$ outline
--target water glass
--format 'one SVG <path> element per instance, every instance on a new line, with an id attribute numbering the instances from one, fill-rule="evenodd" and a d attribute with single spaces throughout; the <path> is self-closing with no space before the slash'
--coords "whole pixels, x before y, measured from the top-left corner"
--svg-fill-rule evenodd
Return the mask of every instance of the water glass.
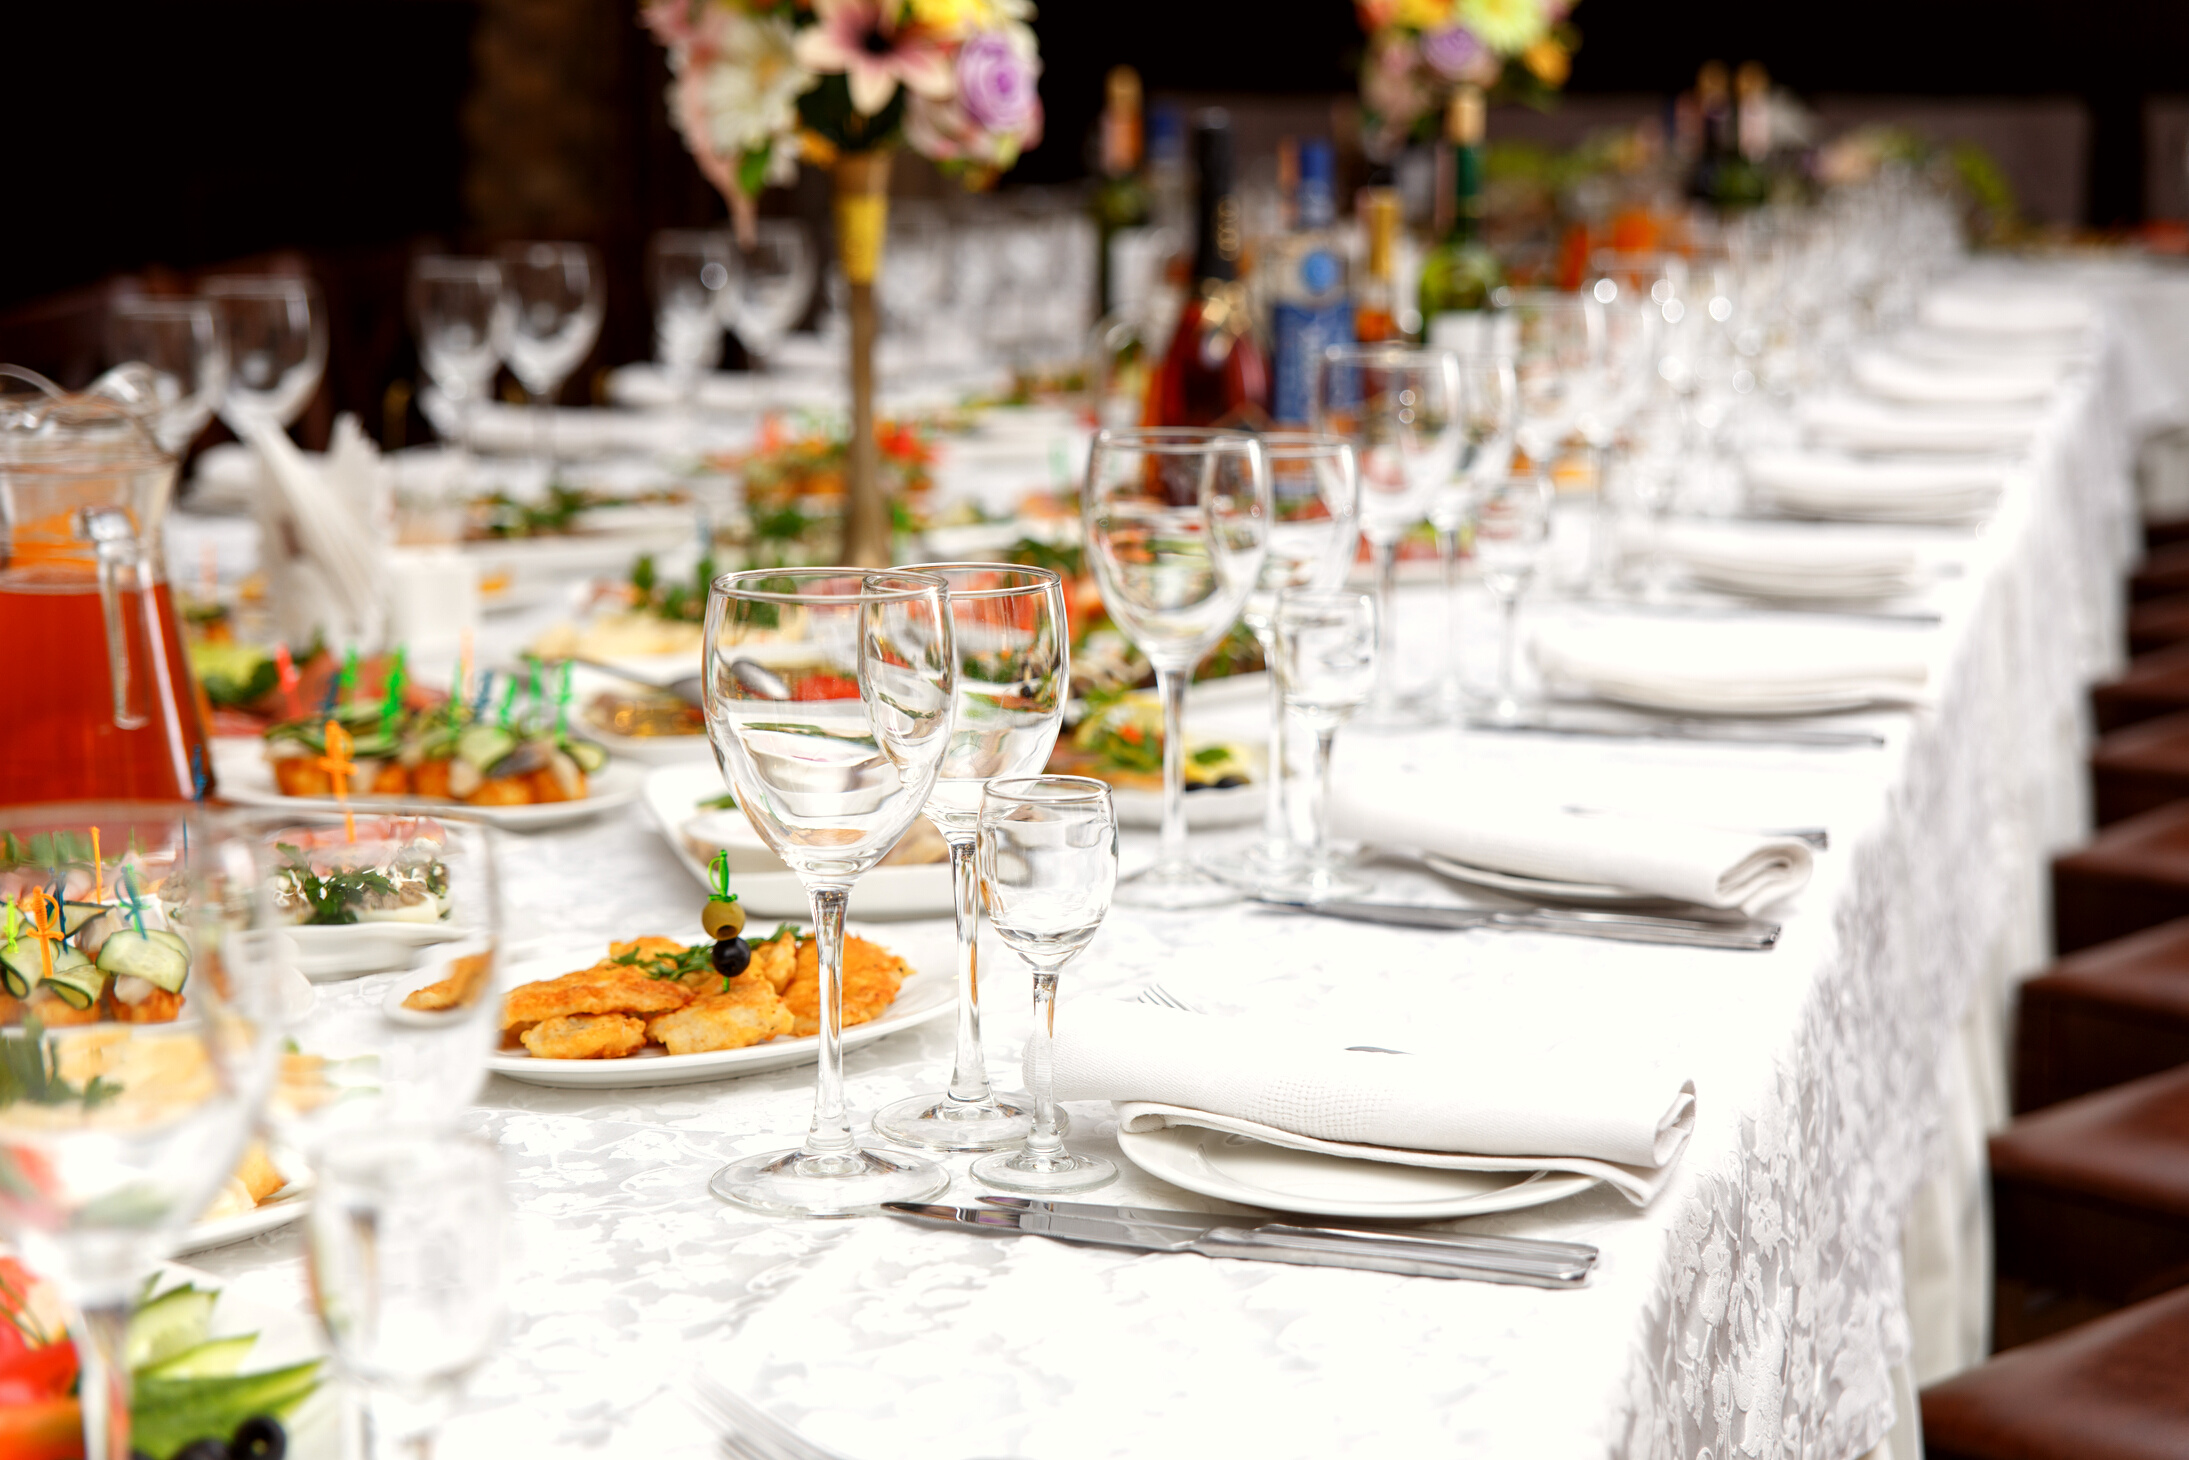
<path id="1" fill-rule="evenodd" d="M 1456 718 L 1462 713 L 1463 696 L 1460 665 L 1464 620 L 1461 586 L 1461 544 L 1472 515 L 1475 484 L 1504 475 L 1509 470 L 1519 420 L 1518 377 L 1510 354 L 1465 354 L 1458 357 L 1462 441 L 1457 470 L 1431 501 L 1430 521 L 1437 535 L 1441 590 L 1445 610 L 1443 666 L 1438 693 L 1444 709 Z"/>
<path id="2" fill-rule="evenodd" d="M 528 394 L 536 427 L 537 451 L 552 482 L 555 470 L 552 430 L 554 400 L 565 381 L 592 350 L 601 330 L 604 307 L 603 267 L 597 251 L 584 243 L 561 241 L 526 241 L 507 244 L 498 252 L 507 318 L 506 352 L 508 366 Z"/>
<path id="3" fill-rule="evenodd" d="M 842 968 L 845 908 L 852 885 L 886 855 L 928 803 L 952 739 L 958 663 L 946 580 L 933 574 L 820 567 L 726 573 L 711 584 L 704 634 L 703 689 L 710 738 L 733 798 L 766 844 L 799 876 L 811 899 L 820 988 L 821 1039 L 813 1120 L 802 1148 L 741 1159 L 714 1173 L 709 1189 L 724 1199 L 778 1215 L 846 1215 L 890 1201 L 920 1201 L 944 1189 L 947 1174 L 927 1160 L 855 1142 L 842 1094 Z"/>
<path id="4" fill-rule="evenodd" d="M 1476 569 L 1502 609 L 1497 686 L 1490 716 L 1498 722 L 1509 723 L 1519 719 L 1521 707 L 1514 687 L 1518 606 L 1539 568 L 1549 536 L 1553 492 L 1548 477 L 1533 473 L 1502 478 L 1486 483 L 1479 491 L 1474 536 Z"/>
<path id="5" fill-rule="evenodd" d="M 1040 1195 L 1081 1191 L 1108 1184 L 1118 1173 L 1112 1161 L 1065 1150 L 1054 1093 L 1053 1038 L 1057 981 L 1060 970 L 1092 941 L 1107 913 L 1117 881 L 1116 823 L 1110 787 L 1098 780 L 1072 775 L 993 780 L 983 789 L 978 830 L 978 866 L 996 933 L 1026 962 L 1033 974 L 1033 1026 L 1028 1049 L 1035 1118 L 1023 1149 L 984 1156 L 969 1167 L 973 1178 L 996 1189 Z"/>
<path id="6" fill-rule="evenodd" d="M 812 297 L 817 271 L 815 252 L 803 225 L 793 219 L 760 219 L 750 240 L 741 242 L 733 287 L 725 296 L 728 323 L 736 331 L 754 369 L 762 369 L 783 338 L 804 315 Z"/>
<path id="7" fill-rule="evenodd" d="M 990 1088 L 981 1041 L 978 968 L 979 882 L 974 856 L 983 788 L 994 778 L 1023 776 L 1043 769 L 1054 746 L 1069 693 L 1069 627 L 1061 579 L 1048 569 L 984 563 L 929 563 L 908 570 L 945 579 L 960 665 L 955 696 L 955 724 L 925 812 L 950 849 L 957 940 L 958 1016 L 955 1060 L 948 1090 L 911 1097 L 886 1107 L 873 1118 L 876 1132 L 901 1143 L 948 1150 L 991 1150 L 1022 1143 L 1033 1119 L 1022 1097 L 997 1097 Z"/>
<path id="8" fill-rule="evenodd" d="M 361 1133 L 326 1153 L 320 1163 L 308 1220 L 309 1275 L 315 1301 L 343 1376 L 364 1393 L 365 1460 L 430 1456 L 433 1433 L 454 1405 L 468 1376 L 491 1355 L 502 1335 L 505 1179 L 498 1153 L 480 1141 L 439 1131 L 396 1126 Z"/>
<path id="9" fill-rule="evenodd" d="M 1273 509 L 1266 455 L 1259 439 L 1241 432 L 1197 429 L 1153 428 L 1098 431 L 1091 451 L 1082 505 L 1084 539 L 1107 613 L 1155 668 L 1164 721 L 1164 812 L 1157 863 L 1123 880 L 1118 896 L 1130 905 L 1175 909 L 1213 905 L 1239 895 L 1227 881 L 1194 865 L 1187 854 L 1184 808 L 1184 691 L 1193 666 L 1231 630 L 1258 580 L 1267 554 Z"/>
<path id="10" fill-rule="evenodd" d="M 111 364 L 138 363 L 151 372 L 154 406 L 153 431 L 162 448 L 178 456 L 185 452 L 220 404 L 227 387 L 228 358 L 213 305 L 203 299 L 122 294 L 110 303 L 107 322 L 107 354 Z"/>
<path id="11" fill-rule="evenodd" d="M 499 369 L 508 332 L 503 306 L 503 272 L 492 259 L 424 255 L 413 262 L 410 279 L 411 306 L 421 362 L 439 390 L 456 409 L 458 446 L 467 451 L 479 402 L 489 397 L 494 376 Z"/>
<path id="12" fill-rule="evenodd" d="M 648 246 L 649 284 L 655 311 L 655 353 L 680 409 L 691 410 L 702 375 L 719 364 L 723 340 L 722 310 L 736 275 L 737 260 L 726 231 L 677 229 L 656 233 Z"/>
<path id="13" fill-rule="evenodd" d="M 1292 590 L 1280 596 L 1275 615 L 1276 656 L 1273 668 L 1288 708 L 1310 727 L 1315 736 L 1314 770 L 1310 778 L 1310 841 L 1304 865 L 1263 885 L 1263 892 L 1312 900 L 1360 895 L 1371 889 L 1367 879 L 1338 868 L 1329 850 L 1328 831 L 1332 751 L 1337 728 L 1371 697 L 1376 674 L 1377 606 L 1372 596 L 1357 593 Z"/>
<path id="14" fill-rule="evenodd" d="M 200 293 L 213 305 L 227 344 L 229 363 L 228 388 L 221 409 L 225 417 L 267 421 L 283 429 L 299 418 L 318 388 L 324 371 L 327 351 L 325 311 L 315 284 L 308 279 L 288 276 L 221 276 L 205 280 Z"/>

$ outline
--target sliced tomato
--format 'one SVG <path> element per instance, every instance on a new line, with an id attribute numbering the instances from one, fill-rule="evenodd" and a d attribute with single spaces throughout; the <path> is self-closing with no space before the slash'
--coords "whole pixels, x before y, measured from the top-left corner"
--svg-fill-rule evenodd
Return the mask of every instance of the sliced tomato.
<path id="1" fill-rule="evenodd" d="M 83 1444 L 81 1414 L 78 1401 L 71 1397 L 54 1397 L 23 1405 L 0 1404 L 0 1454 L 11 1460 L 82 1460 Z"/>

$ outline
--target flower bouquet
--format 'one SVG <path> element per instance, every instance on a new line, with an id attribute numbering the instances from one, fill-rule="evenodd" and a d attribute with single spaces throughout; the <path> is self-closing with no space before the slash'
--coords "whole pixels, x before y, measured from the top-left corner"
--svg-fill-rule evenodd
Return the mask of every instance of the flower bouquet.
<path id="1" fill-rule="evenodd" d="M 1433 141 L 1437 121 L 1456 90 L 1471 87 L 1504 99 L 1541 103 L 1566 83 L 1579 36 L 1565 18 L 1576 0 L 1356 0 L 1357 16 L 1368 40 L 1360 78 L 1367 137 L 1374 152 L 1387 156 L 1409 141 Z"/>

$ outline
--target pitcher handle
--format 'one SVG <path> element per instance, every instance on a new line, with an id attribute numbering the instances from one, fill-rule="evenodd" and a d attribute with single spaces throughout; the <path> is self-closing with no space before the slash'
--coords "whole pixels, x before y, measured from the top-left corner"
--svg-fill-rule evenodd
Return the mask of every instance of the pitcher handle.
<path id="1" fill-rule="evenodd" d="M 131 674 L 121 593 L 123 573 L 136 566 L 138 551 L 135 528 L 123 511 L 112 509 L 83 509 L 78 518 L 78 535 L 94 544 L 97 580 L 105 627 L 113 697 L 113 721 L 122 730 L 138 730 L 149 724 L 148 716 L 131 711 Z"/>

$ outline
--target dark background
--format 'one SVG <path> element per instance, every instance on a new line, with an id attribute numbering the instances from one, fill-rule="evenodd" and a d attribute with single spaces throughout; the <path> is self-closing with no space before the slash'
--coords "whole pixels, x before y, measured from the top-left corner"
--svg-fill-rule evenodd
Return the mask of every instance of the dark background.
<path id="1" fill-rule="evenodd" d="M 579 400 L 594 367 L 647 353 L 637 259 L 652 230 L 723 217 L 723 207 L 688 161 L 663 112 L 666 66 L 629 0 L 115 0 L 115 4 L 15 6 L 0 72 L 14 117 L 5 205 L 0 205 L 0 355 L 80 383 L 99 367 L 96 321 L 107 281 L 127 271 L 174 289 L 215 264 L 308 269 L 327 292 L 334 340 L 328 389 L 303 430 L 309 440 L 339 406 L 380 430 L 386 383 L 411 369 L 399 301 L 408 256 L 422 246 L 474 249 L 511 236 L 579 237 L 597 242 L 609 256 L 609 324 L 596 358 L 568 389 Z M 2066 119 L 2067 208 L 2087 224 L 2132 225 L 2189 191 L 2152 182 L 2183 170 L 2160 114 L 2189 96 L 2189 0 L 1840 0 L 1832 5 L 1762 6 L 1746 0 L 1583 0 L 1572 17 L 1585 37 L 1568 90 L 1575 115 L 1619 103 L 1630 113 L 1690 84 L 1700 61 L 1757 59 L 1796 92 L 1860 99 L 1923 96 L 2016 101 Z M 1062 184 L 1081 178 L 1104 71 L 1122 61 L 1139 67 L 1148 91 L 1313 98 L 1351 92 L 1362 39 L 1346 0 L 1044 0 L 1038 20 L 1049 133 L 1004 185 Z M 810 176 L 798 195 L 771 198 L 770 208 L 818 208 L 826 185 Z"/>

